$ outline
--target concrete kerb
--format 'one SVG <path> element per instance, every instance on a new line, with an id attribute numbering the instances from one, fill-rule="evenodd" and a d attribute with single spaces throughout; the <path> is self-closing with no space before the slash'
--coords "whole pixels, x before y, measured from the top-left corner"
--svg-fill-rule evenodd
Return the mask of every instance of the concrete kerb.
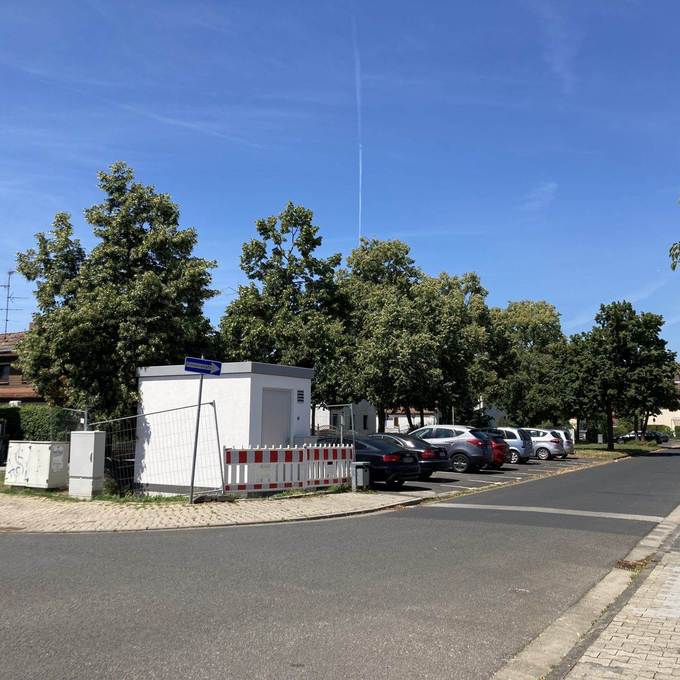
<path id="1" fill-rule="evenodd" d="M 618 601 L 626 601 L 624 594 L 632 595 L 639 585 L 634 574 L 616 566 L 577 602 L 491 677 L 495 680 L 534 680 L 552 676 L 553 670 L 580 644 L 609 608 Z M 669 515 L 637 543 L 624 559 L 628 562 L 638 562 L 651 559 L 680 532 L 680 504 Z M 573 667 L 571 662 L 566 671 Z"/>

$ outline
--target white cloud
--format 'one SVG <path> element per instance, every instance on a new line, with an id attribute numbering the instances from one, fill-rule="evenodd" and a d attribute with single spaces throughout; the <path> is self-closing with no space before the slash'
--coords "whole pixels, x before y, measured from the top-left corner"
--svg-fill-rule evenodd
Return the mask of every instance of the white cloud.
<path id="1" fill-rule="evenodd" d="M 549 206 L 555 199 L 558 186 L 557 182 L 551 181 L 540 183 L 524 196 L 521 205 L 522 209 L 529 212 L 537 212 L 543 210 Z"/>

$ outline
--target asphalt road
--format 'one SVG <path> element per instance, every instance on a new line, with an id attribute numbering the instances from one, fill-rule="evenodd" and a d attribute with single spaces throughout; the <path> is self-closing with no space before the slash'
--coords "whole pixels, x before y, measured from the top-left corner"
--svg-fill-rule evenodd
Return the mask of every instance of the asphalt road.
<path id="1" fill-rule="evenodd" d="M 680 458 L 669 454 L 639 458 L 464 497 L 452 507 L 430 505 L 350 519 L 271 526 L 97 535 L 0 535 L 0 678 L 86 679 L 99 678 L 356 678 L 486 678 L 590 588 L 655 524 L 651 521 L 473 508 L 471 504 L 503 505 L 659 516 L 669 513 L 680 501 Z"/>
<path id="2" fill-rule="evenodd" d="M 484 469 L 470 473 L 458 474 L 452 471 L 437 472 L 427 481 L 409 481 L 401 489 L 395 490 L 378 483 L 375 488 L 378 492 L 383 491 L 391 494 L 398 493 L 411 497 L 428 498 L 448 494 L 460 490 L 476 490 L 488 487 L 519 481 L 526 481 L 568 469 L 576 469 L 592 463 L 590 459 L 572 456 L 565 460 L 555 460 L 541 461 L 534 458 L 523 464 L 511 464 L 507 463 L 499 470 Z"/>

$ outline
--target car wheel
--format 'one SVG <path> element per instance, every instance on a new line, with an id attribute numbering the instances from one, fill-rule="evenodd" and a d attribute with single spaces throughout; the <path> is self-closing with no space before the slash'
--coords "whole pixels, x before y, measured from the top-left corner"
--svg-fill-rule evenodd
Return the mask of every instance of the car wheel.
<path id="1" fill-rule="evenodd" d="M 466 455 L 461 453 L 456 453 L 451 458 L 451 469 L 455 472 L 459 473 L 463 473 L 469 471 L 471 467 L 469 460 Z"/>
<path id="2" fill-rule="evenodd" d="M 391 480 L 386 482 L 386 486 L 391 489 L 398 489 L 402 487 L 406 481 L 402 480 Z"/>
<path id="3" fill-rule="evenodd" d="M 551 457 L 550 451 L 546 448 L 542 447 L 538 449 L 537 448 L 536 454 L 537 458 L 544 461 L 549 460 Z"/>
<path id="4" fill-rule="evenodd" d="M 511 450 L 510 453 L 510 463 L 513 464 L 517 464 L 519 461 L 519 455 L 517 451 Z"/>
<path id="5" fill-rule="evenodd" d="M 433 475 L 432 471 L 428 471 L 424 472 L 421 472 L 418 478 L 422 481 L 426 481 Z"/>

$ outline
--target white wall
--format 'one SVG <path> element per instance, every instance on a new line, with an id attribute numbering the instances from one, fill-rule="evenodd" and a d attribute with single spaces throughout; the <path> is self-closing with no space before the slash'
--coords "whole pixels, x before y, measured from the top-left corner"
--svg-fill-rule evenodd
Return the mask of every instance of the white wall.
<path id="1" fill-rule="evenodd" d="M 251 406 L 250 395 L 250 374 L 228 374 L 220 376 L 204 376 L 202 403 L 216 401 L 218 428 L 221 444 L 231 446 L 246 446 L 250 445 L 249 415 Z M 139 377 L 139 389 L 141 397 L 139 412 L 144 413 L 197 404 L 199 381 L 199 375 L 189 373 L 185 375 L 148 377 Z"/>
<path id="2" fill-rule="evenodd" d="M 284 376 L 277 376 L 262 374 L 251 374 L 250 397 L 251 418 L 249 432 L 250 444 L 255 447 L 268 444 L 292 444 L 309 435 L 309 414 L 311 395 L 311 383 L 309 379 Z M 260 441 L 262 428 L 262 392 L 264 388 L 290 390 L 292 407 L 290 429 L 292 442 L 278 442 L 272 443 Z M 297 390 L 302 390 L 304 394 L 304 400 L 301 404 L 297 402 Z"/>
<path id="3" fill-rule="evenodd" d="M 406 433 L 409 428 L 408 420 L 406 414 L 390 414 L 385 421 L 385 432 L 402 433 Z M 425 426 L 437 424 L 437 417 L 432 414 L 426 414 L 424 418 L 424 424 Z M 420 427 L 420 415 L 418 414 L 412 416 L 413 424 L 415 428 Z M 397 425 L 394 424 L 395 417 L 397 420 Z"/>

